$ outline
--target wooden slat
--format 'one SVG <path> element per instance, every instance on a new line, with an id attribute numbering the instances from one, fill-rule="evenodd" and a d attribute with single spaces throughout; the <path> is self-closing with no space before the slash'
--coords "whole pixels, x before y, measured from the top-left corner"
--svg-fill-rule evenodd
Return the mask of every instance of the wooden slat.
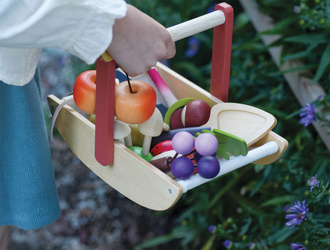
<path id="1" fill-rule="evenodd" d="M 205 90 L 195 84 L 169 68 L 160 63 L 157 63 L 156 67 L 159 73 L 177 99 L 187 98 L 187 97 L 204 100 L 210 105 L 212 106 L 223 101 L 215 97 Z"/>

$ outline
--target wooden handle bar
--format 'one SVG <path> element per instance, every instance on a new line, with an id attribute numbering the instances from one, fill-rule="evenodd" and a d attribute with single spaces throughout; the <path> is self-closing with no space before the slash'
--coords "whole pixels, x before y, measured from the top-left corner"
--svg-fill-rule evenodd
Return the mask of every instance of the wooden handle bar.
<path id="1" fill-rule="evenodd" d="M 167 28 L 173 40 L 176 41 L 180 40 L 207 30 L 215 27 L 224 23 L 225 23 L 225 17 L 224 13 L 220 10 L 217 10 L 210 13 L 190 20 Z M 107 62 L 108 62 L 114 59 L 111 56 L 108 52 L 104 52 L 102 56 L 103 60 Z"/>
<path id="2" fill-rule="evenodd" d="M 225 17 L 224 13 L 220 10 L 217 10 L 210 13 L 190 20 L 174 26 L 167 28 L 173 40 L 176 41 L 180 40 L 193 35 L 204 31 L 225 23 Z"/>

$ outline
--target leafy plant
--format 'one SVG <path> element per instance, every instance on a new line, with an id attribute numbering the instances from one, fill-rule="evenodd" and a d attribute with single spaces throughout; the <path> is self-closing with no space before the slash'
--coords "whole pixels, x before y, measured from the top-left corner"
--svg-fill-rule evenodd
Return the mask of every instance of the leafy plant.
<path id="1" fill-rule="evenodd" d="M 289 1 L 281 0 L 264 0 L 266 1 L 256 0 L 261 11 L 271 16 L 276 24 L 273 29 L 263 32 L 263 34 L 274 34 L 281 35 L 280 39 L 273 45 L 283 45 L 282 63 L 283 62 L 294 59 L 301 59 L 307 67 L 311 69 L 314 76 L 313 79 L 314 82 L 321 80 L 327 81 L 327 85 L 329 84 L 330 50 L 329 42 L 330 36 L 330 19 L 329 15 L 330 11 L 330 1 L 326 0 L 322 1 L 318 0 L 293 0 Z"/>
<path id="2" fill-rule="evenodd" d="M 270 46 L 283 46 L 281 58 L 282 63 L 293 60 L 299 60 L 303 62 L 303 66 L 300 65 L 295 68 L 287 70 L 286 72 L 300 71 L 312 78 L 314 83 L 319 82 L 326 92 L 325 96 L 319 96 L 313 103 L 317 104 L 317 108 L 312 111 L 315 113 L 314 117 L 305 115 L 305 109 L 312 104 L 307 103 L 305 107 L 299 112 L 294 112 L 304 117 L 301 120 L 304 125 L 308 126 L 314 118 L 323 125 L 329 127 L 329 114 L 330 76 L 329 72 L 330 68 L 330 46 L 329 42 L 330 38 L 330 0 L 323 1 L 317 0 L 293 0 L 289 1 L 281 0 L 267 0 L 263 1 L 257 0 L 258 6 L 261 11 L 272 17 L 275 24 L 274 28 L 270 30 L 260 33 L 263 35 L 280 35 L 279 39 Z"/>
<path id="3" fill-rule="evenodd" d="M 279 121 L 274 131 L 290 141 L 289 148 L 281 159 L 267 166 L 251 164 L 188 192 L 171 210 L 163 213 L 171 213 L 175 218 L 175 225 L 169 233 L 150 240 L 139 246 L 140 249 L 148 249 L 173 242 L 181 249 L 296 249 L 300 246 L 309 249 L 328 249 L 330 240 L 329 232 L 330 222 L 327 213 L 329 206 L 328 186 L 315 186 L 311 192 L 307 180 L 316 175 L 326 184 L 330 180 L 327 171 L 330 154 L 325 148 L 323 143 L 312 128 L 302 126 L 298 117 L 300 106 L 292 94 L 283 77 L 268 54 L 267 49 L 259 39 L 247 15 L 236 1 L 227 1 L 235 9 L 235 25 L 233 35 L 233 43 L 229 99 L 234 102 L 239 102 L 258 107 L 273 114 Z M 322 26 L 310 31 L 306 36 L 304 32 L 309 29 L 298 22 L 302 17 L 291 11 L 300 2 L 296 1 L 265 0 L 261 5 L 262 10 L 282 20 L 269 34 L 279 33 L 284 36 L 276 43 L 288 45 L 282 56 L 282 61 L 301 58 L 310 60 L 307 65 L 316 72 L 319 67 L 320 80 L 324 87 L 328 87 L 327 68 L 315 59 L 326 51 L 327 30 Z M 190 45 L 187 40 L 177 43 L 177 56 L 168 62 L 171 68 L 206 89 L 209 87 L 212 33 L 206 33 L 196 37 L 200 42 L 192 58 L 186 52 Z M 166 27 L 174 23 L 178 23 L 206 13 L 209 7 L 213 5 L 214 1 L 178 1 L 172 0 L 165 3 L 149 1 L 129 1 L 134 5 L 140 7 Z M 308 210 L 306 216 L 307 220 L 302 221 L 291 229 L 285 225 L 287 221 L 285 208 L 293 206 L 295 202 L 305 200 Z M 319 108 L 324 107 L 328 101 L 326 96 L 311 104 Z M 300 213 L 297 209 L 296 218 Z"/>

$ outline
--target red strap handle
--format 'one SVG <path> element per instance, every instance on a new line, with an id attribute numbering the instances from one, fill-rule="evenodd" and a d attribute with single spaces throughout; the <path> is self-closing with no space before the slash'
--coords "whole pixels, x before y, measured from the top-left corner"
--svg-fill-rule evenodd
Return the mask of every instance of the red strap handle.
<path id="1" fill-rule="evenodd" d="M 96 67 L 97 74 L 96 77 L 96 93 L 95 136 L 95 158 L 101 165 L 105 166 L 113 163 L 114 153 L 114 138 L 114 121 L 115 113 L 114 115 L 115 99 L 115 76 L 116 64 L 114 60 L 107 62 L 103 61 L 101 57 L 97 60 Z"/>
<path id="2" fill-rule="evenodd" d="M 231 56 L 232 40 L 233 26 L 234 12 L 232 7 L 226 3 L 223 3 L 216 5 L 215 10 L 220 10 L 224 13 L 225 17 L 225 23 L 214 28 L 213 42 L 212 55 L 212 61 L 211 84 L 210 93 L 221 100 L 227 103 L 228 99 L 230 75 Z"/>

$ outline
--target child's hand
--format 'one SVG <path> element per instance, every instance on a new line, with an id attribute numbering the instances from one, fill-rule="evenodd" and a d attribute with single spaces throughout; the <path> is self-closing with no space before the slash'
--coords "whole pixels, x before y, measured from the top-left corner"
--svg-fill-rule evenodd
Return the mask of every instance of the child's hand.
<path id="1" fill-rule="evenodd" d="M 121 68 L 131 76 L 136 76 L 145 72 L 149 68 L 155 65 L 158 60 L 166 58 L 172 58 L 175 54 L 175 45 L 168 31 L 163 26 L 153 19 L 140 11 L 131 5 L 127 5 L 127 13 L 125 17 L 121 19 L 117 19 L 113 27 L 113 38 L 111 43 L 107 50 Z"/>

